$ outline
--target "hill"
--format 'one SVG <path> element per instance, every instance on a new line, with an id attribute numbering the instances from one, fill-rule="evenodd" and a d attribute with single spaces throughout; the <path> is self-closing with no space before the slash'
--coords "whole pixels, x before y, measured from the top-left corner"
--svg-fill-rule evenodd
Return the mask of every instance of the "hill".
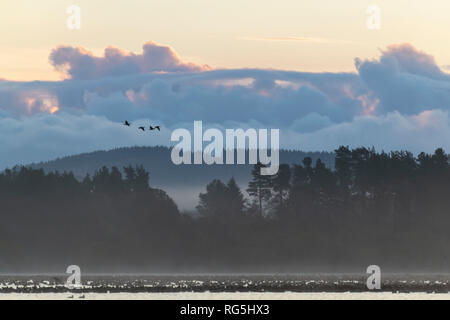
<path id="1" fill-rule="evenodd" d="M 125 166 L 132 165 L 143 165 L 146 170 L 150 172 L 150 185 L 166 190 L 169 194 L 174 199 L 181 209 L 193 209 L 197 203 L 198 195 L 208 183 L 215 179 L 219 179 L 225 181 L 233 177 L 244 190 L 250 178 L 251 165 L 176 165 L 172 163 L 170 155 L 172 149 L 162 146 L 154 147 L 131 147 L 86 153 L 60 158 L 45 162 L 29 164 L 33 168 L 43 168 L 45 172 L 57 171 L 61 172 L 72 171 L 78 179 L 83 179 L 86 174 L 92 174 L 103 166 L 109 167 L 115 166 L 121 169 Z M 280 163 L 294 164 L 299 163 L 306 157 L 311 157 L 314 162 L 319 158 L 330 168 L 334 167 L 334 153 L 326 152 L 307 152 L 292 150 L 280 150 Z"/>

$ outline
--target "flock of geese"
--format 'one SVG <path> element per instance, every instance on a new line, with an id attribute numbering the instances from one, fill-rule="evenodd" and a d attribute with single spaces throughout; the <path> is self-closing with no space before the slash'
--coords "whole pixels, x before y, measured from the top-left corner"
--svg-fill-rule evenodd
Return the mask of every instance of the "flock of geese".
<path id="1" fill-rule="evenodd" d="M 156 126 L 149 126 L 149 130 L 151 131 L 156 130 L 160 131 L 160 126 L 158 125 Z M 124 125 L 130 127 L 131 125 L 131 123 L 130 122 L 126 120 L 124 123 Z M 138 130 L 141 130 L 145 132 L 146 130 L 147 129 L 143 126 L 138 127 Z"/>

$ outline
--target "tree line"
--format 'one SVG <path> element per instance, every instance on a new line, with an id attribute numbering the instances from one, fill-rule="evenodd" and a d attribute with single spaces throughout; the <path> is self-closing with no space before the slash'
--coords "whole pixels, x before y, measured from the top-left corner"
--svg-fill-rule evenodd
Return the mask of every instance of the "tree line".
<path id="1" fill-rule="evenodd" d="M 256 164 L 251 173 L 252 178 L 245 190 L 241 190 L 233 177 L 229 181 L 213 180 L 199 196 L 198 218 L 180 213 L 172 199 L 163 190 L 151 188 L 151 174 L 141 166 L 102 168 L 80 180 L 70 172 L 58 173 L 23 167 L 8 169 L 0 174 L 0 272 L 53 272 L 75 263 L 94 272 L 248 272 L 361 271 L 370 264 L 378 264 L 394 271 L 446 271 L 450 266 L 450 157 L 440 148 L 432 154 L 420 153 L 417 157 L 408 151 L 382 152 L 366 148 L 351 149 L 343 146 L 335 151 L 335 164 L 332 170 L 319 159 L 315 161 L 308 157 L 295 165 L 282 164 L 275 176 L 260 176 L 261 163 Z"/>
<path id="2" fill-rule="evenodd" d="M 434 154 L 421 153 L 415 158 L 411 152 L 402 151 L 377 153 L 374 149 L 360 148 L 351 150 L 347 147 L 341 147 L 335 151 L 335 170 L 326 167 L 320 158 L 313 164 L 312 159 L 306 156 L 301 163 L 295 165 L 281 164 L 278 173 L 273 176 L 260 175 L 261 163 L 256 164 L 252 171 L 252 178 L 246 190 L 251 199 L 245 199 L 236 184 L 233 178 L 226 184 L 219 180 L 212 181 L 206 188 L 207 192 L 200 195 L 200 202 L 198 209 L 206 215 L 227 215 L 246 214 L 275 219 L 288 219 L 294 216 L 327 214 L 340 211 L 359 213 L 376 210 L 378 215 L 401 215 L 406 213 L 401 210 L 406 210 L 409 216 L 413 215 L 424 205 L 435 205 L 442 206 L 447 203 L 450 184 L 449 157 L 442 149 L 437 149 Z"/>

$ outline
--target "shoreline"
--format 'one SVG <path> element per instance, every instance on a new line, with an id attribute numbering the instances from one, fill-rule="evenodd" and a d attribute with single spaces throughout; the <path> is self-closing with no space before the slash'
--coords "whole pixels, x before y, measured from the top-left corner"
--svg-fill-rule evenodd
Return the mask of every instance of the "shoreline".
<path id="1" fill-rule="evenodd" d="M 245 293 L 241 292 L 231 293 L 213 293 L 209 292 L 199 293 L 188 292 L 166 293 L 137 293 L 122 292 L 118 293 L 85 293 L 81 294 L 61 293 L 0 293 L 0 300 L 450 300 L 450 293 L 435 294 L 422 292 L 406 293 L 372 292 L 339 292 L 305 293 L 291 292 L 275 293 L 271 292 L 263 293 L 249 292 Z"/>

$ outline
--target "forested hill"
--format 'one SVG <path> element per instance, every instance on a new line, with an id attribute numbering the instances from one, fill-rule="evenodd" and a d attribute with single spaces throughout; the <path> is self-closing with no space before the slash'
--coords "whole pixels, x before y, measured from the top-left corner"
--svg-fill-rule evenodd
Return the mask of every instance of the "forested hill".
<path id="1" fill-rule="evenodd" d="M 221 179 L 226 180 L 234 176 L 239 183 L 245 184 L 249 181 L 252 165 L 174 165 L 170 158 L 171 149 L 167 147 L 158 146 L 156 147 L 136 147 L 120 148 L 107 151 L 99 151 L 60 158 L 51 161 L 31 164 L 31 168 L 42 168 L 47 172 L 54 171 L 65 172 L 72 171 L 77 178 L 82 178 L 88 173 L 92 175 L 97 170 L 104 166 L 110 167 L 115 166 L 120 169 L 129 165 L 143 165 L 146 170 L 150 173 L 150 184 L 160 186 L 174 186 L 179 187 L 197 185 L 205 185 L 214 179 Z M 334 153 L 326 152 L 304 152 L 300 151 L 280 150 L 280 163 L 294 164 L 298 164 L 306 157 L 311 157 L 314 162 L 319 158 L 330 168 L 334 168 Z"/>
<path id="2" fill-rule="evenodd" d="M 169 194 L 149 183 L 149 173 L 141 166 L 127 166 L 122 174 L 117 167 L 100 169 L 91 177 L 77 180 L 72 173 L 51 173 L 19 166 L 0 173 L 0 270 L 4 273 L 61 273 L 71 264 L 79 265 L 88 273 L 163 273 L 167 274 L 206 273 L 348 273 L 359 272 L 371 264 L 378 264 L 386 272 L 421 273 L 425 272 L 446 273 L 450 268 L 450 155 L 440 148 L 432 154 L 421 153 L 417 156 L 405 151 L 387 153 L 365 148 L 349 149 L 341 146 L 335 153 L 335 170 L 326 169 L 322 161 L 313 162 L 310 158 L 291 166 L 282 163 L 276 176 L 262 176 L 260 164 L 253 167 L 249 184 L 240 188 L 233 179 L 226 181 L 214 180 L 201 187 L 203 192 L 189 195 L 198 207 L 198 217 L 181 213 Z M 249 197 L 245 198 L 243 192 L 246 188 Z M 179 198 L 181 192 L 172 192 Z M 194 189 L 186 185 L 184 189 Z"/>

